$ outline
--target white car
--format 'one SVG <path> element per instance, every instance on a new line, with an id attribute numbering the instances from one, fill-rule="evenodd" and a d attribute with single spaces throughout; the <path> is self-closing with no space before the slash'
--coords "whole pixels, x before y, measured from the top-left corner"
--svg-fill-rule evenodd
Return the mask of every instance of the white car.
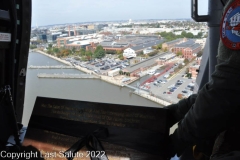
<path id="1" fill-rule="evenodd" d="M 126 66 L 122 64 L 122 67 L 125 68 L 126 68 Z"/>
<path id="2" fill-rule="evenodd" d="M 130 78 L 124 77 L 122 80 L 123 83 L 126 82 L 130 81 L 132 79 Z"/>
<path id="3" fill-rule="evenodd" d="M 167 74 L 163 76 L 165 77 L 163 78 L 167 78 L 171 75 Z"/>
<path id="4" fill-rule="evenodd" d="M 165 84 L 167 82 L 165 81 L 161 81 L 162 84 Z"/>
<path id="5" fill-rule="evenodd" d="M 150 75 L 151 75 L 155 74 L 155 70 L 151 70 L 147 73 Z"/>

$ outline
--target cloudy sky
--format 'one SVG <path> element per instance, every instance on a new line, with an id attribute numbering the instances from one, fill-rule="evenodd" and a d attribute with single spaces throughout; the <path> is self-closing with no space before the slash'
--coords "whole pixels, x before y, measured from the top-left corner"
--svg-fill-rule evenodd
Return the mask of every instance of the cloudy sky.
<path id="1" fill-rule="evenodd" d="M 134 20 L 141 19 L 169 19 L 186 18 L 190 18 L 190 4 L 191 0 L 32 0 L 32 26 L 39 26 L 55 24 L 72 23 L 82 22 L 101 21 L 122 20 L 126 20 L 130 19 Z M 208 0 L 199 0 L 199 14 L 207 14 Z"/>

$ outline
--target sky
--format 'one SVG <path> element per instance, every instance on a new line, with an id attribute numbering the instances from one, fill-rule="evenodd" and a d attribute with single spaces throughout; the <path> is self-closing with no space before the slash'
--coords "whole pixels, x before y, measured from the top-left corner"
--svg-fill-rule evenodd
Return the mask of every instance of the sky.
<path id="1" fill-rule="evenodd" d="M 42 26 L 56 24 L 73 23 L 84 22 L 103 21 L 126 20 L 133 19 L 131 20 L 145 19 L 172 19 L 191 18 L 191 0 L 32 0 L 32 26 Z M 199 15 L 207 14 L 208 4 L 208 0 L 199 0 Z"/>

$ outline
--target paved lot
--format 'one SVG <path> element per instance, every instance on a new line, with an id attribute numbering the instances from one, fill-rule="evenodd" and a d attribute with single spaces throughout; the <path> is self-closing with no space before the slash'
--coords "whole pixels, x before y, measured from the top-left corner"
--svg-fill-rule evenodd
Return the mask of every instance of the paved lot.
<path id="1" fill-rule="evenodd" d="M 88 63 L 90 62 L 81 62 L 72 58 L 66 58 L 66 61 L 68 61 L 75 65 L 77 65 L 88 69 L 89 70 L 96 71 L 96 73 L 100 74 L 104 74 L 106 75 L 108 71 L 109 71 L 114 69 L 118 67 L 124 68 L 122 66 L 126 65 L 126 62 L 128 65 L 128 62 L 126 61 L 117 61 L 119 62 L 115 61 L 112 57 L 111 60 L 109 57 L 108 59 L 106 58 L 103 60 L 96 62 Z M 99 69 L 105 66 L 107 66 L 110 68 L 108 69 L 104 69 L 106 70 Z M 96 64 L 101 64 L 99 63 L 103 64 L 100 66 L 96 66 Z"/>
<path id="2" fill-rule="evenodd" d="M 172 77 L 173 78 L 167 79 L 167 82 L 165 84 L 161 83 L 158 83 L 158 86 L 154 85 L 153 81 L 150 85 L 150 90 L 149 90 L 151 93 L 164 100 L 169 101 L 173 103 L 177 103 L 179 100 L 177 97 L 178 94 L 180 93 L 186 95 L 184 96 L 188 96 L 193 93 L 189 90 L 188 91 L 187 89 L 188 93 L 184 93 L 181 91 L 186 90 L 185 88 L 191 83 L 195 82 L 195 80 L 194 79 L 190 79 L 181 76 L 185 74 L 185 66 L 180 72 Z M 171 94 L 168 94 L 169 90 L 169 88 L 167 87 L 174 86 L 176 85 L 177 80 L 181 80 L 184 82 L 176 88 L 174 92 L 171 92 Z M 166 80 L 164 77 L 164 75 L 165 75 L 171 72 L 174 68 L 170 70 L 165 74 L 159 77 L 157 80 Z M 166 92 L 164 95 L 163 92 Z"/>

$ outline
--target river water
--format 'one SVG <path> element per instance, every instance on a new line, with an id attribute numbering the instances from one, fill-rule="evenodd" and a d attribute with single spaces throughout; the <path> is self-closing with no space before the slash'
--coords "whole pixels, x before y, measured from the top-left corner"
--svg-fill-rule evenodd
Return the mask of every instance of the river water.
<path id="1" fill-rule="evenodd" d="M 124 87 L 119 87 L 101 80 L 97 79 L 64 79 L 38 78 L 36 74 L 43 73 L 47 73 L 49 74 L 54 73 L 63 74 L 61 73 L 69 74 L 67 73 L 76 74 L 82 74 L 84 73 L 76 69 L 28 69 L 27 71 L 26 84 L 25 97 L 23 118 L 22 123 L 27 126 L 37 96 L 44 97 L 50 97 L 55 98 L 76 100 L 89 101 L 107 103 L 118 104 L 133 105 L 137 106 L 158 107 L 162 107 L 161 105 L 137 95 L 133 94 L 131 89 Z M 37 66 L 46 66 L 65 65 L 65 64 L 39 53 L 31 52 L 28 59 L 28 66 L 32 65 Z"/>

